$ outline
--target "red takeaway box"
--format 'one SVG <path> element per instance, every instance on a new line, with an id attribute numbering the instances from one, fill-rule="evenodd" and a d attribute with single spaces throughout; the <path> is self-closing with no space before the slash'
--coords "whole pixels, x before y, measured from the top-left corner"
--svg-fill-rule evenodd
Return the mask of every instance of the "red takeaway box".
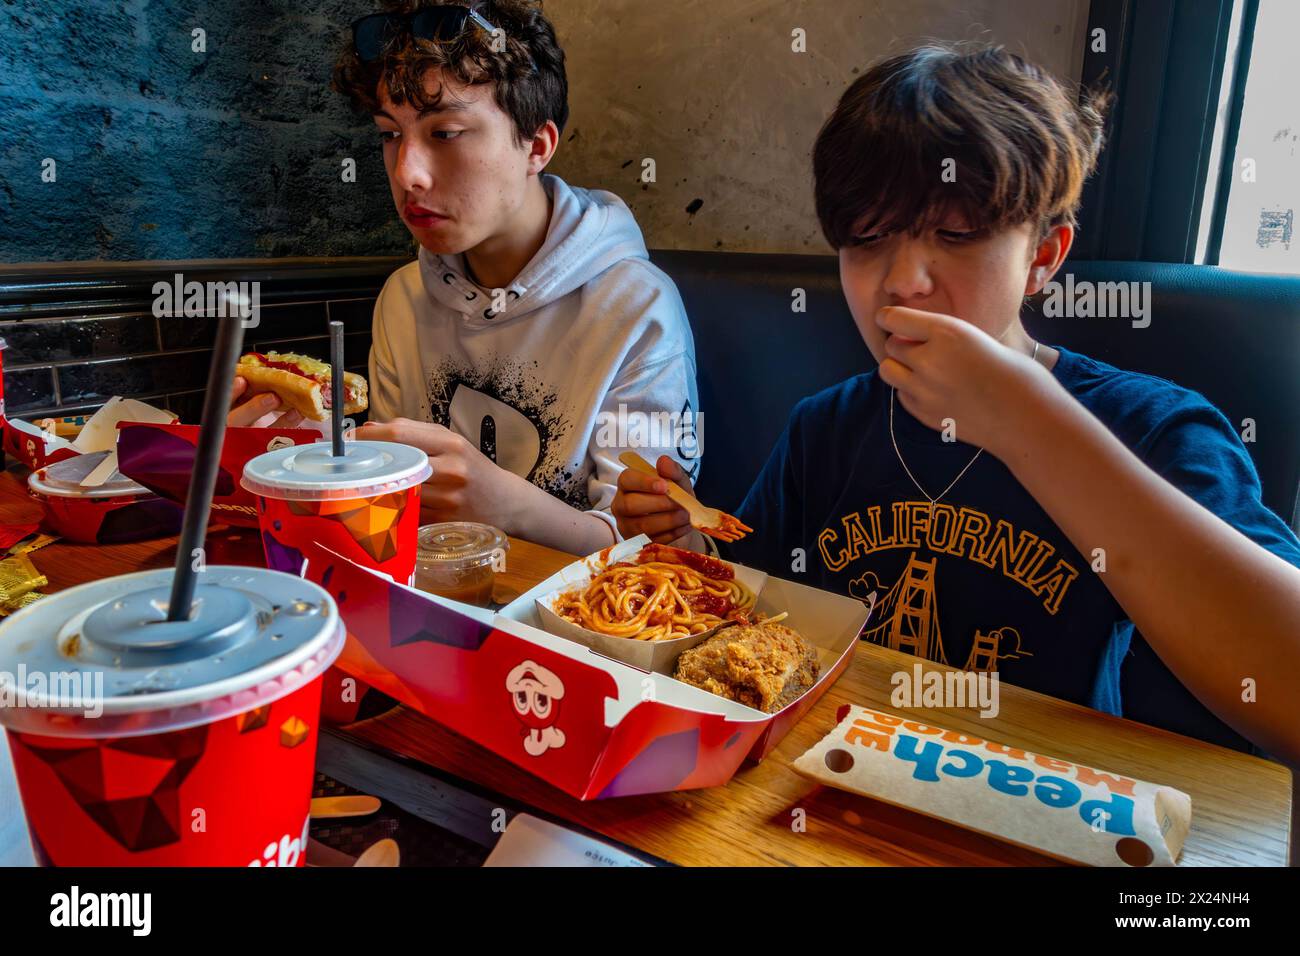
<path id="1" fill-rule="evenodd" d="M 584 645 L 541 629 L 535 601 L 573 577 L 571 565 L 496 613 L 435 597 L 397 583 L 320 547 L 308 559 L 305 575 L 335 596 L 349 636 L 337 666 L 581 800 L 715 786 L 727 782 L 746 759 L 762 760 L 847 668 L 871 609 L 862 602 L 772 577 L 765 579 L 755 610 L 769 615 L 789 611 L 787 622 L 817 648 L 822 673 L 813 687 L 777 714 L 767 714 L 656 673 L 605 657 Z"/>
<path id="2" fill-rule="evenodd" d="M 57 421 L 80 423 L 73 427 L 74 437 L 62 436 L 23 419 L 9 418 L 4 419 L 4 450 L 31 469 L 36 470 L 80 455 L 114 451 L 119 423 L 145 421 L 162 423 L 176 420 L 175 414 L 140 401 L 114 396 L 90 416 L 72 416 Z"/>
<path id="3" fill-rule="evenodd" d="M 118 435 L 117 448 L 121 472 L 160 496 L 183 506 L 187 498 L 190 475 L 193 470 L 200 426 L 194 425 L 150 423 L 124 425 Z M 258 527 L 255 496 L 241 486 L 239 479 L 248 461 L 268 451 L 287 446 L 307 444 L 323 440 L 321 432 L 313 428 L 282 428 L 226 427 L 211 512 L 212 521 L 243 527 Z"/>

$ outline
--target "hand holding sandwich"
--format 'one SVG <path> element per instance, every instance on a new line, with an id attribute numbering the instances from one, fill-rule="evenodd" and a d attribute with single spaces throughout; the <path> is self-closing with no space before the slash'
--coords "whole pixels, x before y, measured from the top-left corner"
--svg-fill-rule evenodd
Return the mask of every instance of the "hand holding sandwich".
<path id="1" fill-rule="evenodd" d="M 332 369 L 329 364 L 305 355 L 270 351 L 266 353 L 252 352 L 241 357 L 237 366 L 237 375 L 232 390 L 232 404 L 243 394 L 251 392 L 253 398 L 229 412 L 227 425 L 263 427 L 293 427 L 308 418 L 315 421 L 327 421 L 330 416 L 330 381 Z M 344 415 L 353 415 L 368 409 L 368 386 L 363 376 L 346 371 L 343 377 Z M 277 418 L 271 414 L 278 407 L 288 408 L 287 412 Z"/>
<path id="2" fill-rule="evenodd" d="M 227 417 L 227 425 L 234 427 L 264 427 L 287 428 L 297 427 L 303 420 L 303 415 L 294 408 L 284 409 L 284 404 L 276 393 L 269 391 L 251 391 L 249 384 L 244 378 L 237 376 L 232 383 L 231 398 L 231 409 Z M 239 403 L 242 396 L 245 400 Z"/>

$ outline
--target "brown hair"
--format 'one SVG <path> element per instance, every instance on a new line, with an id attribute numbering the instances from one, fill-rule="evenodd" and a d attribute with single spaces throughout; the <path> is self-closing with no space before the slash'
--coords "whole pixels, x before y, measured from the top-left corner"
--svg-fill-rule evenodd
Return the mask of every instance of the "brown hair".
<path id="1" fill-rule="evenodd" d="M 1038 229 L 1040 238 L 1058 224 L 1073 223 L 1083 183 L 1094 169 L 1103 141 L 1104 115 L 1111 99 L 1108 92 L 1086 93 L 1074 99 L 1048 72 L 999 46 L 981 46 L 969 53 L 952 46 L 932 44 L 878 62 L 848 87 L 818 135 L 813 152 L 816 209 L 825 238 L 836 250 L 849 243 L 859 230 L 920 232 L 934 228 L 952 210 L 965 215 L 972 229 L 992 230 L 1029 222 Z M 945 183 L 943 173 L 946 159 L 954 160 L 955 181 Z"/>
<path id="2" fill-rule="evenodd" d="M 462 3 L 475 9 L 505 36 L 504 51 L 492 50 L 492 38 L 470 20 L 458 38 L 445 44 L 417 41 L 405 30 L 374 62 L 364 64 L 356 54 L 350 37 L 334 68 L 332 87 L 348 97 L 354 110 L 370 116 L 379 110 L 378 89 L 382 79 L 394 104 L 409 103 L 418 110 L 438 105 L 444 93 L 441 85 L 431 97 L 424 92 L 423 79 L 428 70 L 438 68 L 465 85 L 493 83 L 495 103 L 512 118 L 520 143 L 529 139 L 550 119 L 562 131 L 568 118 L 566 61 L 552 25 L 543 13 L 540 0 L 493 0 L 487 3 Z M 387 0 L 384 11 L 404 14 L 448 0 Z"/>

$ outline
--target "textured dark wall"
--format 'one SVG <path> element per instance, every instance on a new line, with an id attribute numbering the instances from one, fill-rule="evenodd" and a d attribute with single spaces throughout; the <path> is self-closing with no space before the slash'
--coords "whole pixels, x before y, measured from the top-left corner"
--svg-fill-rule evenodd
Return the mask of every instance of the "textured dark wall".
<path id="1" fill-rule="evenodd" d="M 381 6 L 376 0 L 0 0 L 0 262 L 408 254 L 414 248 L 390 203 L 377 140 L 368 118 L 354 119 L 327 80 L 350 21 Z M 1089 0 L 818 0 L 704 3 L 689 0 L 545 0 L 569 63 L 571 119 L 551 170 L 576 185 L 612 189 L 630 203 L 651 248 L 783 252 L 826 252 L 813 212 L 808 163 L 815 131 L 855 72 L 874 57 L 922 38 L 993 38 L 1030 53 L 1063 77 L 1079 75 Z M 58 183 L 41 183 L 41 159 L 58 160 Z M 341 182 L 341 161 L 357 160 L 357 183 Z M 640 182 L 643 159 L 657 161 L 657 182 Z M 207 53 L 192 52 L 191 30 L 206 30 Z M 791 29 L 806 30 L 807 51 L 792 50 Z"/>
<path id="2" fill-rule="evenodd" d="M 412 243 L 393 208 L 371 120 L 353 116 L 343 97 L 328 88 L 332 63 L 351 20 L 380 6 L 367 0 L 0 0 L 0 262 L 404 254 Z M 56 160 L 57 181 L 42 182 L 42 160 Z M 342 161 L 356 159 L 356 183 L 342 181 Z M 192 51 L 194 28 L 206 30 L 206 53 Z"/>

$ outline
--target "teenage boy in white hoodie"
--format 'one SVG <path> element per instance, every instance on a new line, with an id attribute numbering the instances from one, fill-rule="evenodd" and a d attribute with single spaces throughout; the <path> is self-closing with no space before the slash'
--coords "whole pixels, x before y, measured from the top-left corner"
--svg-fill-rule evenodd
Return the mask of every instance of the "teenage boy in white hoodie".
<path id="1" fill-rule="evenodd" d="M 491 5 L 468 7 L 406 2 L 361 20 L 335 70 L 335 87 L 376 122 L 395 206 L 420 246 L 418 259 L 390 276 L 376 303 L 370 364 L 371 419 L 357 437 L 408 443 L 429 452 L 434 472 L 422 490 L 422 521 L 479 520 L 520 537 L 576 553 L 589 553 L 619 540 L 609 507 L 615 495 L 619 453 L 631 444 L 651 460 L 667 453 L 694 479 L 701 463 L 694 422 L 698 406 L 692 336 L 680 297 L 670 278 L 650 263 L 640 231 L 626 205 L 613 193 L 572 187 L 543 171 L 555 152 L 568 114 L 564 54 L 538 4 L 529 0 L 495 0 Z"/>

